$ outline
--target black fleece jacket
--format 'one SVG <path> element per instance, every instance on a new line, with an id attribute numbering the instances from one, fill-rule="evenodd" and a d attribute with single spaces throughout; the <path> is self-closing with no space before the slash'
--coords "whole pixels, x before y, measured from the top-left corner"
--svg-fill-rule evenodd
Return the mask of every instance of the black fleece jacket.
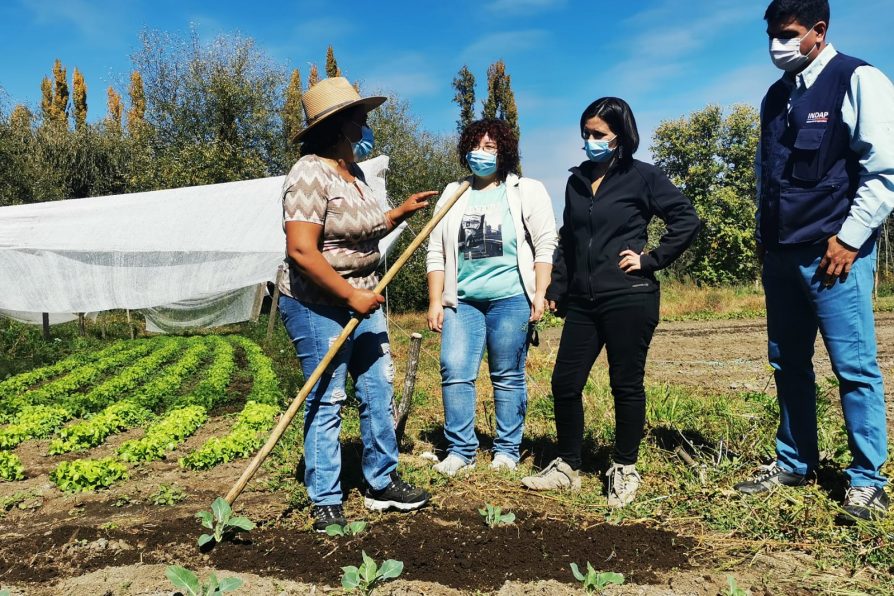
<path id="1" fill-rule="evenodd" d="M 591 188 L 591 182 L 586 173 L 589 161 L 573 169 L 567 183 L 563 222 L 555 255 L 551 283 L 546 294 L 547 299 L 562 302 L 569 298 L 595 299 L 625 293 L 654 292 L 659 288 L 654 272 L 667 266 L 683 253 L 696 237 L 701 223 L 690 201 L 677 189 L 660 169 L 652 165 L 634 160 L 627 166 L 614 167 L 606 174 L 594 197 Z M 641 257 L 642 270 L 627 274 L 619 267 L 620 253 L 627 248 L 639 253 L 647 246 L 647 226 L 654 215 L 665 222 L 667 230 L 657 247 Z"/>

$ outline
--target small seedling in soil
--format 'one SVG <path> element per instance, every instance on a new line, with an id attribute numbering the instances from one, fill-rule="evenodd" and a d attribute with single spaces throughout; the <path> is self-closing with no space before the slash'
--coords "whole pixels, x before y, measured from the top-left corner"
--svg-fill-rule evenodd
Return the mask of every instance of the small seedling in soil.
<path id="1" fill-rule="evenodd" d="M 343 567 L 342 586 L 345 590 L 358 592 L 368 596 L 378 586 L 386 581 L 399 577 L 403 570 L 403 562 L 390 559 L 383 561 L 379 568 L 374 560 L 362 550 L 363 564 L 359 567 L 349 566 Z"/>
<path id="2" fill-rule="evenodd" d="M 748 596 L 749 592 L 739 587 L 735 578 L 731 576 L 727 576 L 728 585 L 728 589 L 725 596 Z"/>
<path id="3" fill-rule="evenodd" d="M 589 592 L 594 591 L 602 592 L 609 584 L 622 585 L 624 582 L 624 575 L 611 572 L 596 572 L 590 563 L 587 561 L 587 573 L 583 574 L 578 567 L 576 563 L 571 563 L 570 567 L 575 578 L 581 583 L 584 590 Z"/>
<path id="4" fill-rule="evenodd" d="M 164 506 L 171 506 L 181 501 L 185 498 L 185 493 L 181 488 L 175 485 L 167 484 L 161 484 L 156 492 L 150 496 L 150 502 L 155 505 Z"/>
<path id="5" fill-rule="evenodd" d="M 239 589 L 243 583 L 241 579 L 233 577 L 225 578 L 219 581 L 213 571 L 205 583 L 201 583 L 197 575 L 191 571 L 182 567 L 173 565 L 166 568 L 165 575 L 174 586 L 179 589 L 187 596 L 216 596 Z"/>
<path id="6" fill-rule="evenodd" d="M 132 504 L 134 500 L 130 496 L 126 494 L 122 494 L 117 498 L 113 504 L 114 507 L 123 507 Z"/>
<path id="7" fill-rule="evenodd" d="M 246 517 L 242 516 L 236 517 L 232 515 L 232 510 L 228 502 L 223 497 L 219 497 L 212 503 L 211 511 L 200 511 L 195 515 L 201 520 L 203 527 L 213 531 L 213 534 L 202 534 L 198 540 L 198 546 L 201 547 L 211 542 L 220 543 L 225 537 L 240 531 L 251 531 L 256 525 Z"/>
<path id="8" fill-rule="evenodd" d="M 329 525 L 325 529 L 327 535 L 332 536 L 344 537 L 349 536 L 356 536 L 365 530 L 367 523 L 362 521 L 354 521 L 343 526 L 336 524 Z"/>
<path id="9" fill-rule="evenodd" d="M 485 508 L 478 510 L 488 527 L 492 528 L 497 526 L 506 525 L 511 525 L 515 520 L 515 514 L 511 512 L 503 513 L 500 507 L 489 504 L 485 504 Z"/>

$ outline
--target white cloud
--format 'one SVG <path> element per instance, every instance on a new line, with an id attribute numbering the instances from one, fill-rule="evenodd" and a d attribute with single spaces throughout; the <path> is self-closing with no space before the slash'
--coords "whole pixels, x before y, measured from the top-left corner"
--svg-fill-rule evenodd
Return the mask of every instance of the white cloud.
<path id="1" fill-rule="evenodd" d="M 488 34 L 480 38 L 466 47 L 461 54 L 463 61 L 474 61 L 483 60 L 488 61 L 495 60 L 500 57 L 542 46 L 548 38 L 548 34 L 546 30 L 534 29 L 530 30 L 508 31 Z"/>
<path id="2" fill-rule="evenodd" d="M 709 9 L 704 2 L 695 2 L 688 5 L 688 9 L 681 9 L 677 2 L 660 5 L 638 13 L 627 19 L 626 24 L 635 32 L 625 42 L 630 48 L 627 58 L 608 71 L 607 79 L 629 94 L 645 93 L 658 88 L 664 82 L 691 68 L 691 60 L 698 51 L 715 42 L 717 38 L 728 39 L 733 38 L 729 32 L 737 22 L 749 19 L 754 11 L 752 7 L 739 1 L 735 2 L 728 1 L 712 2 Z"/>
<path id="3" fill-rule="evenodd" d="M 41 25 L 67 23 L 71 24 L 81 35 L 94 41 L 105 39 L 118 35 L 124 28 L 120 25 L 126 18 L 127 3 L 107 0 L 88 2 L 84 0 L 20 0 L 23 6 L 31 11 L 36 22 Z"/>
<path id="4" fill-rule="evenodd" d="M 491 12 L 498 13 L 507 17 L 515 15 L 516 16 L 527 15 L 562 8 L 567 4 L 567 0 L 493 0 L 486 5 L 486 9 Z"/>
<path id="5" fill-rule="evenodd" d="M 390 58 L 384 65 L 375 67 L 364 74 L 363 81 L 367 86 L 395 92 L 401 97 L 412 98 L 436 94 L 442 90 L 443 82 L 435 77 L 433 65 L 424 54 L 411 52 L 397 55 Z"/>

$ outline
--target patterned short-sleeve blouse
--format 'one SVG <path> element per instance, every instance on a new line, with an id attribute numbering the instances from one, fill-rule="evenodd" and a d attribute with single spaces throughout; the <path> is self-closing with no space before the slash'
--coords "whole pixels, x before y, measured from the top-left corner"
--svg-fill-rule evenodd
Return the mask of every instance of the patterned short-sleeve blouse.
<path id="1" fill-rule="evenodd" d="M 376 271 L 379 261 L 378 240 L 388 233 L 384 211 L 365 181 L 362 170 L 354 163 L 351 172 L 356 178 L 355 182 L 347 182 L 336 170 L 314 155 L 305 155 L 295 163 L 285 180 L 282 193 L 283 211 L 283 226 L 290 221 L 308 222 L 323 226 L 320 250 L 327 262 L 354 288 L 373 289 L 378 282 Z M 281 293 L 308 303 L 337 305 L 341 303 L 306 277 L 287 254 L 283 265 L 288 275 L 281 275 L 279 285 Z"/>

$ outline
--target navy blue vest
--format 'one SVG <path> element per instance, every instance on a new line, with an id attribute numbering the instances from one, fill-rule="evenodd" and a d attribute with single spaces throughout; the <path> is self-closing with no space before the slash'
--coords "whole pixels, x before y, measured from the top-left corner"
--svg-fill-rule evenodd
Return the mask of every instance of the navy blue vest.
<path id="1" fill-rule="evenodd" d="M 867 63 L 839 53 L 829 61 L 810 88 L 788 108 L 789 98 L 796 82 L 788 74 L 771 86 L 765 97 L 761 117 L 761 212 L 759 226 L 759 241 L 768 247 L 812 244 L 821 242 L 838 233 L 848 214 L 859 183 L 859 163 L 857 155 L 850 150 L 850 136 L 848 128 L 841 118 L 841 108 L 855 69 Z"/>

